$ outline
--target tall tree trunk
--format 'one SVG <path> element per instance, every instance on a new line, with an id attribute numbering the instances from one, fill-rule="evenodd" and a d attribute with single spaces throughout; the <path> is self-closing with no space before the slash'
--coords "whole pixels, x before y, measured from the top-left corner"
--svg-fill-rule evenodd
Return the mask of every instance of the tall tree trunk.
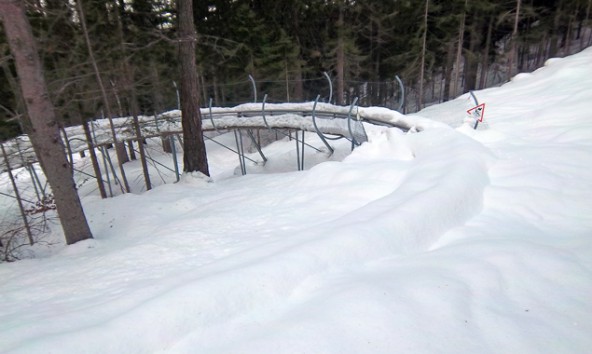
<path id="1" fill-rule="evenodd" d="M 18 117 L 18 122 L 23 133 L 27 134 L 30 130 L 30 125 L 27 119 L 24 119 L 24 115 L 20 115 L 26 110 L 22 95 L 20 91 L 18 81 L 15 77 L 9 65 L 9 60 L 0 62 L 5 79 L 8 83 L 10 88 L 14 95 L 15 103 L 14 111 Z"/>
<path id="2" fill-rule="evenodd" d="M 592 5 L 592 0 L 588 0 L 585 17 L 583 21 L 583 23 L 588 23 L 588 21 L 590 17 L 590 13 Z M 582 50 L 586 47 L 584 39 L 584 37 L 586 36 L 582 35 L 580 37 L 580 50 Z M 590 31 L 590 33 L 589 37 L 592 41 L 592 31 Z"/>
<path id="3" fill-rule="evenodd" d="M 482 89 L 487 87 L 488 74 L 489 68 L 489 52 L 491 47 L 491 43 L 493 30 L 494 20 L 494 16 L 490 16 L 488 27 L 488 31 L 487 33 L 485 47 L 482 54 L 481 69 L 481 73 L 479 81 L 479 87 Z"/>
<path id="4" fill-rule="evenodd" d="M 123 163 L 128 160 L 128 159 L 124 144 L 118 141 L 115 130 L 113 127 L 113 115 L 111 111 L 111 106 L 109 101 L 107 95 L 94 54 L 90 40 L 86 23 L 84 11 L 82 5 L 81 0 L 77 0 L 78 15 L 81 23 L 88 52 L 94 71 L 96 79 L 100 89 L 107 116 L 110 122 L 114 145 L 115 145 L 118 159 L 118 165 L 125 189 L 124 192 L 130 192 L 129 184 L 123 167 Z"/>
<path id="5" fill-rule="evenodd" d="M 97 158 L 94 144 L 89 126 L 89 122 L 83 119 L 82 124 L 87 142 L 88 147 L 94 172 L 97 180 L 98 187 L 100 194 L 103 199 L 107 198 L 107 195 L 103 181 L 101 171 L 99 165 L 98 158 Z"/>
<path id="6" fill-rule="evenodd" d="M 220 90 L 216 73 L 214 71 L 213 77 L 213 81 L 214 99 L 214 105 L 218 106 L 222 106 L 220 100 Z"/>
<path id="7" fill-rule="evenodd" d="M 337 82 L 336 93 L 336 105 L 343 105 L 345 101 L 344 99 L 345 93 L 345 85 L 344 81 L 345 71 L 345 50 L 344 27 L 344 20 L 343 5 L 340 5 L 339 10 L 339 17 L 336 25 L 337 27 L 337 34 L 336 63 L 336 78 Z"/>
<path id="8" fill-rule="evenodd" d="M 152 92 L 153 108 L 155 117 L 158 125 L 158 115 L 164 111 L 164 101 L 163 96 L 161 92 L 161 86 L 159 74 L 156 65 L 155 61 L 151 59 L 150 62 L 150 73 Z M 169 139 L 161 135 L 160 137 L 162 146 L 164 152 L 170 153 L 173 151 L 170 147 Z"/>
<path id="9" fill-rule="evenodd" d="M 72 244 L 79 241 L 93 238 L 87 222 L 64 151 L 64 145 L 61 138 L 53 106 L 49 99 L 49 95 L 43 74 L 42 66 L 33 34 L 24 9 L 23 2 L 11 0 L 0 0 L 0 18 L 4 24 L 5 31 L 15 62 L 21 84 L 21 88 L 32 128 L 30 138 L 41 165 L 54 195 L 56 205 L 67 244 Z"/>
<path id="10" fill-rule="evenodd" d="M 553 22 L 553 27 L 551 31 L 550 38 L 549 51 L 546 57 L 548 58 L 556 56 L 559 49 L 559 36 L 560 30 L 559 30 L 561 19 L 561 10 L 562 12 L 561 6 L 558 6 L 555 12 Z"/>
<path id="11" fill-rule="evenodd" d="M 421 110 L 424 102 L 424 85 L 425 63 L 426 50 L 427 36 L 427 24 L 429 8 L 429 0 L 426 0 L 425 5 L 424 17 L 423 22 L 424 29 L 422 39 L 422 48 L 420 64 L 419 92 L 418 110 Z"/>
<path id="12" fill-rule="evenodd" d="M 152 90 L 153 108 L 155 113 L 159 114 L 164 111 L 164 101 L 163 96 L 161 90 L 161 85 L 160 78 L 157 67 L 155 61 L 151 59 L 150 62 L 150 74 Z"/>
<path id="13" fill-rule="evenodd" d="M 295 67 L 295 87 L 293 97 L 294 101 L 299 102 L 303 101 L 304 99 L 303 80 L 302 69 L 302 65 L 300 61 L 298 61 L 296 66 Z"/>
<path id="14" fill-rule="evenodd" d="M 178 14 L 180 43 L 179 48 L 180 72 L 180 89 L 183 133 L 184 155 L 184 172 L 201 172 L 209 177 L 209 172 L 205 144 L 202 129 L 202 121 L 199 102 L 199 88 L 196 70 L 195 56 L 196 36 L 193 17 L 193 5 L 192 0 L 178 0 Z"/>
<path id="15" fill-rule="evenodd" d="M 146 188 L 148 190 L 152 189 L 152 188 L 144 146 L 144 138 L 142 137 L 139 120 L 139 110 L 137 94 L 133 81 L 134 74 L 134 70 L 132 66 L 128 64 L 126 60 L 124 60 L 125 71 L 129 81 L 127 81 L 130 96 L 130 107 L 133 118 L 133 123 L 138 145 L 141 162 Z M 133 141 L 130 140 L 130 146 L 132 146 Z"/>
<path id="16" fill-rule="evenodd" d="M 517 42 L 518 28 L 519 18 L 520 14 L 521 0 L 517 0 L 516 12 L 515 17 L 513 31 L 511 37 L 511 48 L 509 56 L 508 71 L 507 80 L 510 80 L 512 76 L 513 76 L 517 53 Z"/>
<path id="17" fill-rule="evenodd" d="M 120 0 L 114 5 L 119 7 L 119 14 L 117 22 L 118 31 L 120 42 L 121 53 L 123 57 L 121 64 L 122 69 L 123 85 L 126 92 L 129 96 L 129 106 L 133 119 L 133 124 L 137 139 L 141 162 L 146 188 L 148 190 L 152 189 L 144 147 L 144 140 L 141 134 L 141 131 L 139 123 L 139 108 L 134 79 L 135 75 L 135 68 L 129 61 L 125 44 L 125 38 L 128 31 L 126 24 L 124 23 L 125 13 L 125 5 L 122 0 Z M 133 147 L 133 140 L 129 140 L 130 155 L 135 159 L 135 155 Z"/>
<path id="18" fill-rule="evenodd" d="M 461 61 L 462 57 L 462 51 L 464 44 L 464 37 L 465 27 L 466 15 L 468 0 L 466 0 L 463 8 L 463 12 L 459 26 L 459 30 L 457 50 L 455 64 L 456 70 L 455 68 L 455 73 L 452 84 L 452 94 L 449 93 L 449 97 L 455 97 L 458 91 L 457 86 L 459 82 L 460 70 Z"/>
<path id="19" fill-rule="evenodd" d="M 479 40 L 480 40 L 478 31 L 475 29 L 479 27 L 481 17 L 477 14 L 473 14 L 472 18 L 473 22 L 469 28 L 469 39 L 468 50 L 466 51 L 464 67 L 464 87 L 463 92 L 467 92 L 476 88 L 477 75 L 478 69 L 478 55 L 476 50 Z"/>
<path id="20" fill-rule="evenodd" d="M 443 101 L 448 101 L 450 98 L 450 94 L 452 74 L 454 62 L 454 42 L 452 41 L 448 43 L 447 50 L 445 66 L 443 75 L 444 77 L 443 97 Z"/>
<path id="21" fill-rule="evenodd" d="M 565 47 L 564 51 L 564 55 L 567 56 L 571 54 L 571 42 L 573 34 L 572 32 L 573 22 L 573 16 L 571 13 L 569 16 L 565 38 L 565 43 L 564 47 Z"/>

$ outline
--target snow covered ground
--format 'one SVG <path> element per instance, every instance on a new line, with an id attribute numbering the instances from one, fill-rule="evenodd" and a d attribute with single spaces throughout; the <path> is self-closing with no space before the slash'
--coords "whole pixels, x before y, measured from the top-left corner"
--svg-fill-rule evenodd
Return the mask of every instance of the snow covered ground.
<path id="1" fill-rule="evenodd" d="M 486 104 L 485 120 L 475 132 L 465 112 L 473 105 L 468 95 L 425 110 L 408 119 L 426 118 L 447 124 L 427 124 L 421 133 L 404 133 L 397 129 L 376 128 L 367 130 L 370 141 L 347 155 L 347 142 L 339 144 L 334 160 L 318 164 L 323 154 L 312 153 L 308 171 L 295 172 L 294 142 L 277 142 L 268 147 L 269 169 L 253 166 L 247 176 L 236 177 L 237 156 L 208 144 L 213 181 L 185 175 L 179 183 L 161 185 L 148 192 L 100 200 L 87 183 L 80 189 L 95 239 L 67 247 L 56 246 L 44 257 L 0 264 L 0 352 L 21 353 L 589 353 L 592 347 L 592 115 L 592 48 L 571 57 L 551 60 L 533 74 L 521 74 L 502 87 L 475 92 L 480 102 Z"/>

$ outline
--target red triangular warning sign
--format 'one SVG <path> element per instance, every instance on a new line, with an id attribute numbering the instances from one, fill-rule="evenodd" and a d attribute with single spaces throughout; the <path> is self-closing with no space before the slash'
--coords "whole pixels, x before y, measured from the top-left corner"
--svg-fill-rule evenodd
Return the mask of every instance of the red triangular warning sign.
<path id="1" fill-rule="evenodd" d="M 467 113 L 474 117 L 480 122 L 482 122 L 484 117 L 485 105 L 485 103 L 483 103 L 468 110 L 467 109 Z"/>

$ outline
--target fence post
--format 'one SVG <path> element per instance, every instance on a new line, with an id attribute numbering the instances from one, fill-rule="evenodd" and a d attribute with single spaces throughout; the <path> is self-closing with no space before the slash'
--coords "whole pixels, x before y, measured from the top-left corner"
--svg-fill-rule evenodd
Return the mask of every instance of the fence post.
<path id="1" fill-rule="evenodd" d="M 348 112 L 347 121 L 348 127 L 348 131 L 350 135 L 351 139 L 352 147 L 352 152 L 354 148 L 354 147 L 360 145 L 360 143 L 356 140 L 352 131 L 351 124 L 351 120 L 352 120 L 351 116 L 353 109 L 353 108 L 356 104 L 358 100 L 358 97 L 355 97 L 352 103 Z"/>
<path id="2" fill-rule="evenodd" d="M 334 152 L 334 149 L 330 146 L 326 139 L 324 135 L 319 129 L 316 122 L 316 108 L 320 95 L 317 95 L 317 96 L 313 105 L 312 114 L 312 118 L 313 124 L 318 136 L 319 136 L 322 141 L 329 151 L 331 156 Z"/>
<path id="3" fill-rule="evenodd" d="M 170 147 L 173 159 L 175 174 L 176 178 L 176 182 L 179 182 L 180 178 L 180 174 L 178 164 L 176 149 L 176 145 L 175 141 L 174 136 L 172 133 L 170 136 L 169 134 L 169 139 Z"/>
<path id="4" fill-rule="evenodd" d="M 475 106 L 479 106 L 479 104 L 478 100 L 472 90 L 469 92 L 475 103 Z M 479 122 L 479 120 L 477 119 L 474 126 L 474 130 L 476 130 L 478 126 Z"/>
<path id="5" fill-rule="evenodd" d="M 213 99 L 210 97 L 208 104 L 209 113 L 209 117 L 213 127 L 216 132 L 218 132 L 218 130 L 213 119 L 213 115 L 212 108 Z"/>

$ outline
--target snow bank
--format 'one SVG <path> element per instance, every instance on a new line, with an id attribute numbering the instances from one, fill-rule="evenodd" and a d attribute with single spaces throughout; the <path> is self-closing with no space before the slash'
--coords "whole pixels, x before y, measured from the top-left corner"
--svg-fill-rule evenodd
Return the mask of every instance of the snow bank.
<path id="1" fill-rule="evenodd" d="M 213 183 L 192 177 L 139 195 L 126 195 L 107 200 L 86 199 L 84 203 L 96 238 L 49 258 L 0 265 L 0 352 L 118 353 L 141 352 L 192 353 L 403 353 L 586 353 L 592 345 L 592 301 L 592 226 L 591 123 L 587 104 L 592 98 L 592 49 L 572 57 L 554 61 L 534 74 L 522 75 L 503 87 L 475 93 L 487 105 L 486 122 L 476 131 L 465 123 L 466 97 L 404 119 L 422 132 L 416 134 L 375 127 L 368 130 L 369 140 L 345 159 L 321 164 L 307 171 L 215 179 Z M 370 111 L 386 121 L 400 119 L 398 114 L 376 109 Z M 272 143 L 270 156 L 289 145 L 293 150 L 293 141 Z M 223 162 L 234 168 L 237 162 Z"/>

